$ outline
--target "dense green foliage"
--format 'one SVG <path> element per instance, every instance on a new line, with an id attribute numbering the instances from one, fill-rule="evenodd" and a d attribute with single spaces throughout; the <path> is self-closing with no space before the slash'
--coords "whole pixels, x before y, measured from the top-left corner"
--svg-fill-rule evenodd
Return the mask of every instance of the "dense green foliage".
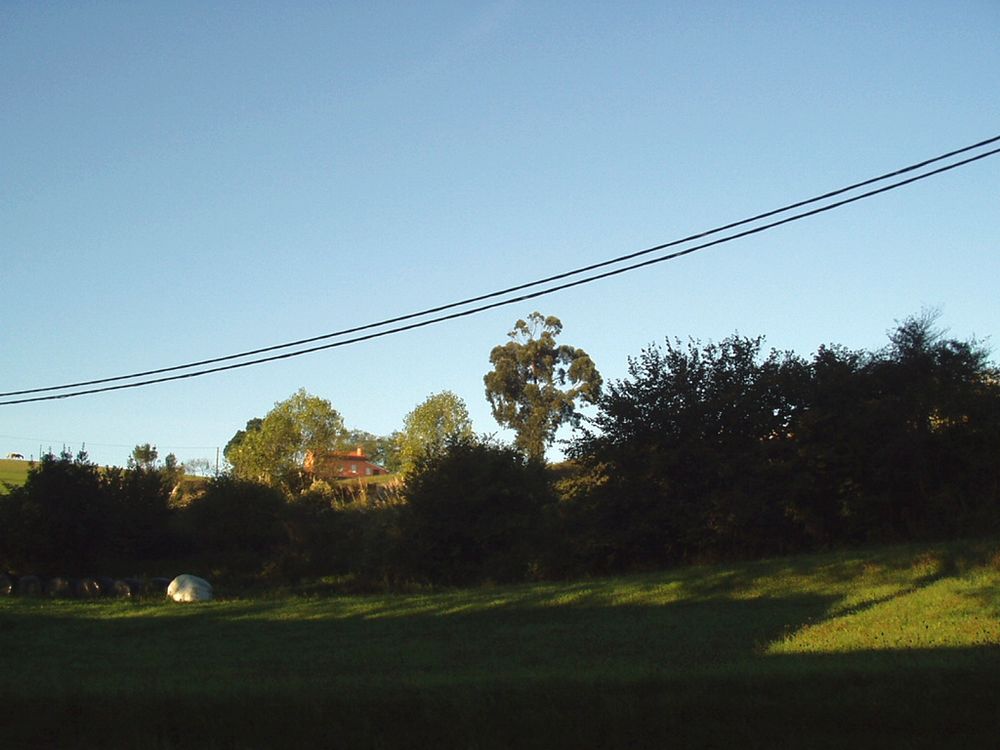
<path id="1" fill-rule="evenodd" d="M 186 539 L 193 549 L 216 568 L 237 572 L 256 569 L 260 560 L 268 558 L 284 539 L 282 520 L 286 503 L 282 494 L 271 486 L 228 476 L 219 476 L 209 480 L 203 490 L 178 514 Z"/>
<path id="2" fill-rule="evenodd" d="M 486 580 L 505 581 L 523 580 L 537 569 L 537 557 L 544 542 L 543 511 L 553 501 L 545 466 L 537 460 L 527 459 L 517 450 L 480 439 L 455 437 L 441 451 L 423 454 L 405 488 L 406 504 L 403 517 L 404 570 L 422 579 L 457 584 Z"/>
<path id="3" fill-rule="evenodd" d="M 242 597 L 217 586 L 219 601 L 183 606 L 147 600 L 137 602 L 0 599 L 0 622 L 7 647 L 0 672 L 0 718 L 4 747 L 144 748 L 353 747 L 571 748 L 702 747 L 886 748 L 995 747 L 1000 722 L 995 703 L 1000 680 L 1000 546 L 995 542 L 881 548 L 726 565 L 697 566 L 627 577 L 360 596 L 325 596 L 322 586 Z"/>
<path id="4" fill-rule="evenodd" d="M 15 569 L 51 573 L 94 571 L 97 566 L 119 561 L 161 556 L 171 548 L 168 503 L 171 488 L 160 471 L 135 466 L 127 470 L 98 468 L 81 450 L 75 457 L 65 452 L 58 457 L 47 455 L 30 469 L 23 485 L 11 488 L 8 494 L 0 498 L 0 565 Z"/>
<path id="5" fill-rule="evenodd" d="M 347 434 L 343 444 L 351 449 L 361 448 L 363 452 L 372 462 L 381 466 L 391 472 L 400 472 L 402 463 L 399 442 L 399 433 L 382 436 L 360 429 L 350 429 Z"/>
<path id="6" fill-rule="evenodd" d="M 439 453 L 444 450 L 449 440 L 470 438 L 473 434 L 472 425 L 465 402 L 455 394 L 449 391 L 443 391 L 429 397 L 406 415 L 402 432 L 398 436 L 399 455 L 400 457 L 399 468 L 404 475 L 412 473 L 418 462 L 425 456 Z"/>
<path id="7" fill-rule="evenodd" d="M 1000 376 L 979 344 L 947 338 L 925 316 L 902 321 L 879 352 L 822 347 L 810 358 L 763 349 L 763 339 L 732 336 L 717 344 L 666 342 L 631 358 L 627 378 L 604 385 L 593 419 L 575 435 L 569 463 L 549 468 L 520 449 L 460 432 L 420 452 L 404 482 L 309 482 L 299 463 L 308 443 L 300 432 L 273 472 L 179 481 L 179 470 L 145 451 L 125 469 L 95 467 L 85 454 L 46 456 L 0 499 L 0 570 L 47 575 L 195 572 L 213 579 L 222 600 L 194 608 L 139 602 L 0 598 L 0 629 L 8 645 L 0 674 L 0 717 L 4 747 L 233 747 L 274 746 L 636 747 L 640 746 L 993 747 L 1000 725 L 994 706 L 1000 666 L 1000 398 Z M 266 418 L 233 436 L 233 455 L 260 438 Z M 279 590 L 262 599 L 239 598 L 263 582 Z M 929 543 L 966 536 L 983 541 Z M 644 570 L 627 578 L 593 577 Z M 475 589 L 436 588 L 484 583 Z M 186 659 L 168 644 L 184 644 Z"/>
<path id="8" fill-rule="evenodd" d="M 131 454 L 129 465 L 134 465 L 146 469 L 152 469 L 156 464 L 158 457 L 158 450 L 148 442 L 144 444 L 136 445 Z"/>
<path id="9" fill-rule="evenodd" d="M 277 403 L 258 424 L 251 420 L 244 431 L 238 432 L 226 447 L 226 458 L 232 466 L 234 475 L 242 479 L 255 481 L 292 492 L 300 490 L 306 481 L 302 468 L 305 457 L 310 452 L 316 454 L 343 448 L 347 435 L 342 417 L 327 400 L 308 394 L 303 388 L 289 398 Z"/>
<path id="10" fill-rule="evenodd" d="M 255 416 L 247 421 L 244 428 L 237 431 L 227 443 L 223 450 L 223 454 L 228 461 L 230 456 L 235 454 L 246 438 L 248 434 L 260 430 L 264 419 Z"/>
<path id="11" fill-rule="evenodd" d="M 823 346 L 810 362 L 788 353 L 761 354 L 762 340 L 733 336 L 719 344 L 651 347 L 629 363 L 629 377 L 607 386 L 591 429 L 578 437 L 571 451 L 586 473 L 568 487 L 577 500 L 567 512 L 582 535 L 581 553 L 589 566 L 614 568 L 662 564 L 708 556 L 754 556 L 872 541 L 941 538 L 997 530 L 1000 519 L 1000 380 L 979 346 L 946 338 L 934 330 L 931 316 L 905 320 L 891 335 L 889 347 L 870 354 Z"/>
<path id="12" fill-rule="evenodd" d="M 224 448 L 223 453 L 235 476 L 271 486 L 293 495 L 305 489 L 311 481 L 311 476 L 303 468 L 308 454 L 321 455 L 329 452 L 361 449 L 369 459 L 391 471 L 400 470 L 399 435 L 378 436 L 364 430 L 346 428 L 340 414 L 329 401 L 300 389 L 290 397 L 277 403 L 265 417 L 249 419 L 244 428 L 236 432 Z"/>
<path id="13" fill-rule="evenodd" d="M 179 483 L 176 465 L 149 467 L 135 460 L 129 469 L 98 470 L 83 456 L 47 457 L 32 469 L 25 484 L 0 497 L 0 565 L 16 571 L 88 575 L 107 560 L 143 571 L 165 559 L 184 559 L 208 575 L 290 581 L 327 575 L 347 575 L 360 587 L 545 579 L 652 569 L 684 562 L 752 558 L 881 542 L 948 539 L 1000 531 L 1000 380 L 980 345 L 946 338 L 926 316 L 901 322 L 880 352 L 855 352 L 829 345 L 807 360 L 791 353 L 764 352 L 762 339 L 733 336 L 715 344 L 669 342 L 648 348 L 629 362 L 629 377 L 606 385 L 586 429 L 578 430 L 570 450 L 573 461 L 555 470 L 521 450 L 469 435 L 461 404 L 440 393 L 413 411 L 409 424 L 422 447 L 402 482 L 315 482 L 301 466 L 304 451 L 347 435 L 329 403 L 300 392 L 235 438 L 229 454 L 244 456 L 267 435 L 288 437 L 260 455 L 275 462 L 260 475 L 246 462 L 231 476 Z"/>
<path id="14" fill-rule="evenodd" d="M 547 446 L 551 443 L 558 428 L 565 423 L 577 424 L 578 420 L 576 405 L 578 399 L 592 403 L 599 397 L 602 380 L 593 361 L 585 351 L 568 345 L 558 345 L 555 340 L 562 330 L 562 323 L 558 318 L 534 312 L 525 320 L 519 319 L 508 335 L 511 340 L 504 345 L 494 347 L 489 357 L 493 368 L 484 378 L 487 398 L 497 423 L 515 429 L 515 445 L 533 459 L 542 460 Z"/>

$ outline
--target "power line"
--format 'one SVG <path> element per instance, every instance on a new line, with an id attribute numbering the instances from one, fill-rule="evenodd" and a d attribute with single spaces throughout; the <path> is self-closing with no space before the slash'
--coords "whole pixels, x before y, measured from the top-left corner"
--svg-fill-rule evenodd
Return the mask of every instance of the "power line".
<path id="1" fill-rule="evenodd" d="M 132 449 L 139 443 L 127 444 L 114 444 L 95 442 L 84 440 L 58 440 L 47 438 L 16 436 L 6 435 L 0 435 L 0 439 L 17 441 L 31 443 L 42 443 L 50 445 L 58 444 L 67 445 L 73 445 L 78 444 L 101 448 L 125 448 Z M 161 449 L 174 450 L 214 450 L 219 446 L 189 446 L 167 445 L 156 443 L 155 446 Z"/>
<path id="2" fill-rule="evenodd" d="M 997 148 L 894 183 L 750 229 L 644 261 L 488 304 L 344 340 L 233 364 L 136 382 L 57 394 L 4 401 L 0 401 L 0 406 L 60 399 L 126 389 L 201 376 L 286 359 L 396 334 L 472 315 L 547 295 L 688 255 L 692 253 L 794 222 L 926 179 L 1000 153 Z M 692 240 L 701 238 L 800 207 L 902 174 L 943 159 L 1000 140 L 1000 135 L 987 140 L 914 165 L 813 198 L 679 240 L 673 241 L 606 261 L 500 291 L 384 321 L 311 338 L 234 355 L 130 375 L 52 387 L 5 393 L 0 393 L 0 397 L 72 388 L 135 378 L 220 362 L 349 334 L 415 318 L 537 286 L 638 257 Z"/>
<path id="3" fill-rule="evenodd" d="M 510 294 L 565 279 L 710 236 L 841 195 L 916 170 L 969 151 L 1000 141 L 1000 134 L 993 137 L 851 185 L 698 233 L 651 247 L 533 281 L 438 306 L 364 325 L 289 342 L 163 368 L 147 370 L 124 375 L 75 382 L 52 386 L 6 392 L 0 392 L 0 398 L 70 389 L 128 380 L 225 362 L 349 335 L 408 321 Z M 272 359 L 266 358 L 245 364 L 253 364 Z M 214 368 L 204 373 L 220 371 L 225 368 Z M 0 403 L 23 403 L 23 400 Z M 147 383 L 164 381 L 158 379 Z M 522 300 L 516 299 L 504 304 Z"/>

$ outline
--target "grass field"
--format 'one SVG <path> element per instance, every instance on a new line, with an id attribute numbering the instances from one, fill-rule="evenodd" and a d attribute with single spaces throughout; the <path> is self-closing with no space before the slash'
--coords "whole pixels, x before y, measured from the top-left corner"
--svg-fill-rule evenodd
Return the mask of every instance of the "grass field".
<path id="1" fill-rule="evenodd" d="M 339 596 L 318 585 L 303 591 L 221 595 L 215 602 L 197 605 L 0 599 L 0 742 L 5 747 L 261 748 L 266 747 L 871 747 L 997 747 L 1000 733 L 1000 542 L 974 542 L 927 547 L 901 547 L 731 565 L 698 567 L 625 578 L 376 596 Z"/>
<path id="2" fill-rule="evenodd" d="M 6 492 L 5 484 L 18 485 L 25 483 L 31 462 L 23 460 L 0 459 L 0 494 Z"/>

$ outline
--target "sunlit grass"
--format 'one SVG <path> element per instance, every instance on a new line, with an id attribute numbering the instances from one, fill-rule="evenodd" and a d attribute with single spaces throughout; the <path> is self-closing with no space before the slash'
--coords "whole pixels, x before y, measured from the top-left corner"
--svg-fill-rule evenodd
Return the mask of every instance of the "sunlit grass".
<path id="1" fill-rule="evenodd" d="M 32 462 L 22 460 L 0 459 L 0 494 L 6 493 L 6 484 L 14 486 L 22 485 L 26 481 L 28 470 Z"/>
<path id="2" fill-rule="evenodd" d="M 220 704 L 233 736 L 244 736 L 242 705 L 276 703 L 338 720 L 288 726 L 277 716 L 252 732 L 299 732 L 299 741 L 327 740 L 351 727 L 363 738 L 393 734 L 382 715 L 388 708 L 431 733 L 434 742 L 470 747 L 504 747 L 503 731 L 532 732 L 562 746 L 587 745 L 593 731 L 621 731 L 598 744 L 625 747 L 629 727 L 641 726 L 650 738 L 688 730 L 684 716 L 739 715 L 739 721 L 699 725 L 696 740 L 718 744 L 804 722 L 833 747 L 845 738 L 835 714 L 847 712 L 870 723 L 886 714 L 896 722 L 866 736 L 874 747 L 901 732 L 917 745 L 932 746 L 941 723 L 957 721 L 987 732 L 976 702 L 988 699 L 1000 680 L 1000 545 L 993 541 L 929 546 L 905 546 L 726 565 L 698 566 L 628 577 L 365 596 L 332 595 L 330 581 L 294 591 L 221 594 L 215 602 L 183 606 L 161 601 L 97 602 L 4 599 L 0 609 L 0 713 L 18 705 L 55 705 L 72 715 L 78 705 L 126 705 L 148 717 L 153 738 L 170 734 L 157 717 L 160 705 Z M 898 727 L 917 702 L 923 715 L 912 727 Z M 500 734 L 494 744 L 480 742 L 479 728 Z M 138 733 L 133 746 L 149 746 L 150 734 Z M 95 728 L 94 746 L 104 741 Z"/>
<path id="3" fill-rule="evenodd" d="M 843 603 L 818 622 L 806 624 L 769 648 L 769 653 L 839 652 L 894 649 L 931 649 L 973 647 L 1000 644 L 1000 629 L 996 593 L 1000 588 L 1000 570 L 977 570 L 958 577 L 945 577 L 923 585 L 918 584 L 871 587 L 861 597 L 856 594 L 844 597 Z"/>

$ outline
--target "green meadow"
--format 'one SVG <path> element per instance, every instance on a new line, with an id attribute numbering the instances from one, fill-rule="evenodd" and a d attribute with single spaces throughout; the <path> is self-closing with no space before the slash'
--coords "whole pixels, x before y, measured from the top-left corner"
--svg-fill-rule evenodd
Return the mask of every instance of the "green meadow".
<path id="1" fill-rule="evenodd" d="M 274 747 L 872 747 L 997 747 L 1000 733 L 1000 542 L 988 541 L 871 549 L 730 565 L 699 566 L 635 576 L 573 582 L 357 596 L 337 594 L 332 581 L 293 590 L 257 592 L 217 590 L 217 601 L 192 605 L 151 602 L 0 599 L 0 745 L 11 747 L 259 748 Z"/>
<path id="2" fill-rule="evenodd" d="M 5 484 L 16 485 L 20 485 L 24 483 L 27 477 L 28 469 L 32 464 L 28 461 L 22 460 L 0 459 L 0 494 L 7 492 Z"/>

